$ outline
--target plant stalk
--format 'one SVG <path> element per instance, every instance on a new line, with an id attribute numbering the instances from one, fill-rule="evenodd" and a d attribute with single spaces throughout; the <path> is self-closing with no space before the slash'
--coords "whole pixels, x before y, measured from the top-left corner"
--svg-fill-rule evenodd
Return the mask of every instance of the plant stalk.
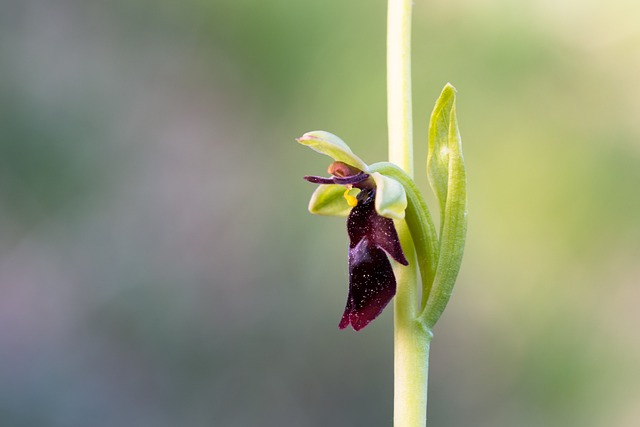
<path id="1" fill-rule="evenodd" d="M 428 363 L 429 348 L 431 333 L 417 318 L 420 296 L 418 284 L 418 270 L 413 242 L 405 221 L 397 225 L 401 243 L 409 262 L 408 267 L 396 266 L 397 290 L 394 302 L 394 427 L 426 427 Z M 411 24 L 412 0 L 389 0 L 388 5 L 387 40 L 387 87 L 389 150 L 389 161 L 399 166 L 412 178 L 414 173 L 411 83 Z"/>
<path id="2" fill-rule="evenodd" d="M 411 82 L 411 26 L 412 0 L 389 0 L 388 5 L 387 36 L 387 88 L 389 151 L 389 161 L 401 167 L 407 174 L 413 178 L 414 171 L 413 164 L 413 138 L 412 115 Z"/>

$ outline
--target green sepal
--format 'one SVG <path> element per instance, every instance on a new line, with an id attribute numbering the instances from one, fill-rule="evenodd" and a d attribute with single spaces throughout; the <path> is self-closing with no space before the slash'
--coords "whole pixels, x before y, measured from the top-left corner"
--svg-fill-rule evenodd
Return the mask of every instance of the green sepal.
<path id="1" fill-rule="evenodd" d="M 405 189 L 401 183 L 394 179 L 383 175 L 377 172 L 375 172 L 370 175 L 376 183 L 375 208 L 378 215 L 388 218 L 397 220 L 401 220 L 405 218 L 405 211 L 407 207 L 407 198 Z"/>
<path id="2" fill-rule="evenodd" d="M 340 161 L 366 172 L 368 168 L 367 164 L 354 153 L 344 141 L 335 135 L 324 131 L 314 131 L 306 133 L 301 137 L 296 140 L 301 144 L 305 145 L 318 152 L 326 155 L 332 158 L 336 161 Z"/>
<path id="3" fill-rule="evenodd" d="M 347 202 L 344 196 L 345 190 L 346 190 L 344 186 L 335 184 L 322 184 L 317 187 L 311 197 L 308 208 L 309 212 L 313 214 L 327 216 L 337 216 L 346 217 L 352 208 Z"/>

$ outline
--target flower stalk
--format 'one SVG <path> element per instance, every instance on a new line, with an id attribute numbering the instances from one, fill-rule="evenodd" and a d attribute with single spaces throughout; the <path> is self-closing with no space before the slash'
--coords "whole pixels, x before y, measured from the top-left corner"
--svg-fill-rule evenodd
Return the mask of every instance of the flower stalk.
<path id="1" fill-rule="evenodd" d="M 400 270 L 397 275 L 397 291 L 394 304 L 394 427 L 426 427 L 429 343 L 431 339 L 431 331 L 425 327 L 418 318 L 418 311 L 420 296 L 416 263 L 409 259 L 409 267 Z M 413 178 L 413 142 L 411 76 L 411 32 L 412 0 L 389 0 L 388 5 L 387 38 L 387 91 L 389 147 L 389 161 L 401 167 L 409 177 Z M 398 228 L 400 240 L 406 254 L 412 254 L 415 250 L 409 228 L 404 224 Z M 431 276 L 436 266 L 427 266 Z"/>
<path id="2" fill-rule="evenodd" d="M 389 161 L 401 167 L 412 178 L 414 173 L 413 156 L 413 137 L 411 83 L 411 28 L 412 0 L 389 0 L 388 5 L 387 28 L 387 87 L 389 154 Z"/>

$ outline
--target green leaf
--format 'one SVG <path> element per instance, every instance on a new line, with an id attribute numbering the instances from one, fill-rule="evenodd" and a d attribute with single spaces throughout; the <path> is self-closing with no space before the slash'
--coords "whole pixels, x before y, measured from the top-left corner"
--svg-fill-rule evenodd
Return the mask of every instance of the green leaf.
<path id="1" fill-rule="evenodd" d="M 296 140 L 301 144 L 305 145 L 320 153 L 324 154 L 332 158 L 336 161 L 340 161 L 366 172 L 368 168 L 367 164 L 354 154 L 347 144 L 337 136 L 325 131 L 314 131 L 306 133 L 301 137 Z"/>
<path id="2" fill-rule="evenodd" d="M 443 312 L 450 297 L 461 264 L 465 243 L 467 223 L 466 172 L 462 153 L 461 140 L 456 117 L 456 89 L 448 83 L 436 103 L 431 118 L 429 132 L 429 148 L 427 162 L 427 170 L 431 186 L 439 202 L 441 215 L 440 222 L 439 255 L 433 286 L 422 315 L 428 327 L 433 327 Z"/>
<path id="3" fill-rule="evenodd" d="M 404 219 L 407 206 L 407 198 L 405 190 L 402 184 L 394 179 L 383 175 L 375 171 L 371 176 L 374 180 L 376 184 L 375 207 L 378 214 L 384 217 L 399 220 Z"/>
<path id="4" fill-rule="evenodd" d="M 442 218 L 446 204 L 449 181 L 449 171 L 450 161 L 456 150 L 460 153 L 459 144 L 459 138 L 452 140 L 449 139 L 450 128 L 451 124 L 451 114 L 455 104 L 456 91 L 452 85 L 447 84 L 443 90 L 438 100 L 432 113 L 429 128 L 429 142 L 427 162 L 427 170 L 429 181 L 438 201 Z M 450 146 L 455 144 L 455 148 Z"/>
<path id="5" fill-rule="evenodd" d="M 318 215 L 331 216 L 341 216 L 346 217 L 352 208 L 348 203 L 344 196 L 346 188 L 344 186 L 335 184 L 324 184 L 318 186 L 311 197 L 308 208 L 310 213 Z"/>

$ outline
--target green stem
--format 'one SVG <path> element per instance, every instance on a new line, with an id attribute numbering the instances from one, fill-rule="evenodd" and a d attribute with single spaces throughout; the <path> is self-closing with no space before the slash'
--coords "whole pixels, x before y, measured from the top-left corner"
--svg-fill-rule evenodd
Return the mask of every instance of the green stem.
<path id="1" fill-rule="evenodd" d="M 407 315 L 406 311 L 400 310 L 396 295 L 396 309 L 394 313 L 394 318 L 396 327 L 394 338 L 395 347 L 394 356 L 394 427 L 426 427 L 427 414 L 428 359 L 431 336 L 423 327 L 421 323 Z"/>
<path id="2" fill-rule="evenodd" d="M 389 151 L 389 161 L 401 167 L 409 176 L 413 177 L 413 138 L 411 88 L 411 22 L 412 0 L 389 0 L 388 5 L 387 40 L 387 88 Z"/>
<path id="3" fill-rule="evenodd" d="M 424 327 L 422 322 L 417 320 L 420 295 L 418 284 L 418 272 L 414 244 L 405 221 L 397 225 L 401 243 L 409 262 L 409 267 L 396 267 L 397 291 L 394 303 L 394 427 L 426 427 L 427 386 L 429 345 L 431 338 L 431 332 Z M 403 169 L 409 177 L 413 177 L 413 144 L 411 88 L 411 24 L 412 0 L 388 0 L 387 52 L 387 77 L 389 148 L 389 161 Z"/>

